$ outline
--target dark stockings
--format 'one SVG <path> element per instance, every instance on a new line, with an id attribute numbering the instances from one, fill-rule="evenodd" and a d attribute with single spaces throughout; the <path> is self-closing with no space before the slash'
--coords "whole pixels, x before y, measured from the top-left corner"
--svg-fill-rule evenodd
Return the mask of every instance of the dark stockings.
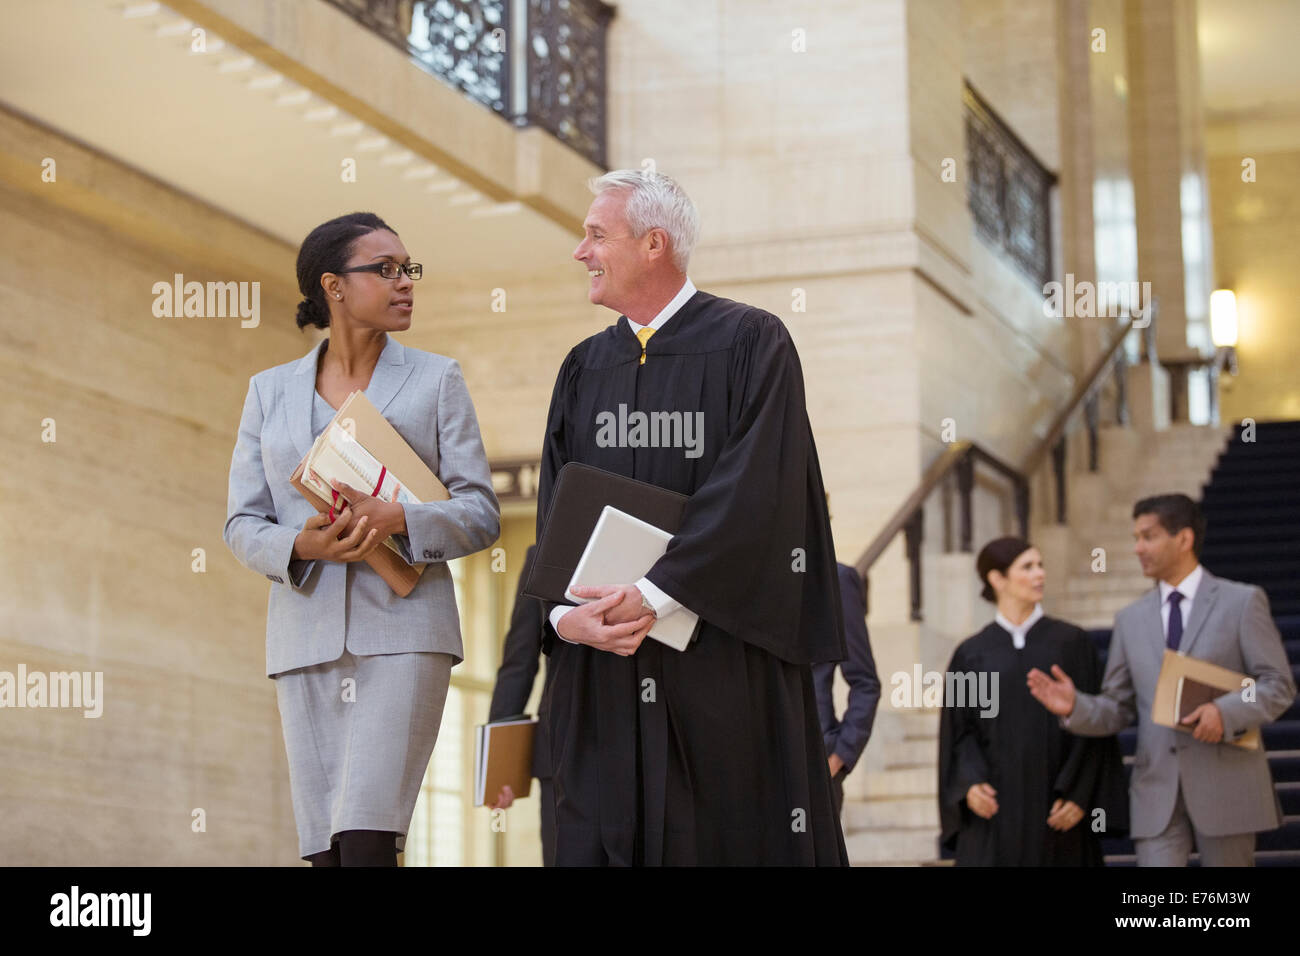
<path id="1" fill-rule="evenodd" d="M 339 832 L 337 841 L 332 844 L 329 850 L 309 855 L 306 859 L 314 866 L 370 866 L 395 867 L 397 863 L 396 856 L 396 833 L 390 831 L 368 830 L 348 830 Z"/>

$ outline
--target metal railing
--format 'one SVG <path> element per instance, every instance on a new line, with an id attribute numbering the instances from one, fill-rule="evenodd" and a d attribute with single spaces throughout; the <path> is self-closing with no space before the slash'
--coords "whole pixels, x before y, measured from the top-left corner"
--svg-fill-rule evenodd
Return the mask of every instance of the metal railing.
<path id="1" fill-rule="evenodd" d="M 858 559 L 854 567 L 868 589 L 870 570 L 899 532 L 904 533 L 906 556 L 909 564 L 910 616 L 913 621 L 922 621 L 921 550 L 926 499 L 951 475 L 956 476 L 960 506 L 960 551 L 970 553 L 973 549 L 973 496 L 975 467 L 983 463 L 1011 481 L 1020 536 L 1028 538 L 1030 507 L 1030 478 L 1050 453 L 1054 470 L 1058 524 L 1066 523 L 1066 431 L 1072 419 L 1083 408 L 1089 437 L 1089 471 L 1097 472 L 1100 418 L 1100 391 L 1112 375 L 1117 383 L 1116 422 L 1124 425 L 1128 420 L 1124 340 L 1135 327 L 1136 318 L 1130 316 L 1091 367 L 1054 420 L 1047 434 L 1019 468 L 1011 466 L 976 443 L 968 441 L 951 443 L 929 466 L 916 487 Z M 1155 302 L 1149 305 L 1152 322 L 1142 329 L 1148 360 L 1155 361 Z"/>
<path id="2" fill-rule="evenodd" d="M 606 160 L 606 36 L 614 9 L 600 0 L 324 0 L 406 53 L 420 67 L 518 126 L 537 125 L 603 168 Z"/>
<path id="3" fill-rule="evenodd" d="M 1047 282 L 1052 268 L 1050 192 L 1057 179 L 967 82 L 963 91 L 967 169 L 967 199 L 977 233 L 1011 260 L 1022 271 L 1040 286 Z"/>

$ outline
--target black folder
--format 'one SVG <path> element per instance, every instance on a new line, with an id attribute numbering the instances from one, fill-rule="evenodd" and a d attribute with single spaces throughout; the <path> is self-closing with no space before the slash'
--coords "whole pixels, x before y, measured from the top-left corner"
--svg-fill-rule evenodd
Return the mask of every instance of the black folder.
<path id="1" fill-rule="evenodd" d="M 611 506 L 674 535 L 680 527 L 688 496 L 578 462 L 569 462 L 560 469 L 551 503 L 545 518 L 530 574 L 523 591 L 526 596 L 557 604 L 571 604 L 565 592 L 604 507 Z"/>

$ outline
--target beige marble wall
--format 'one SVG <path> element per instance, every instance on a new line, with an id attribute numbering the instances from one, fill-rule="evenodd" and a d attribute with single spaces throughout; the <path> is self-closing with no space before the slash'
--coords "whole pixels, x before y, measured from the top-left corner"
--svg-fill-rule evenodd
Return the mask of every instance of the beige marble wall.
<path id="1" fill-rule="evenodd" d="M 935 174 L 919 180 L 918 190 L 947 189 L 950 215 L 917 219 L 922 241 L 950 256 L 949 268 L 928 270 L 917 301 L 918 340 L 921 352 L 923 457 L 932 459 L 943 447 L 942 421 L 953 420 L 958 440 L 973 440 L 1016 467 L 1034 450 L 1073 383 L 1069 321 L 1043 316 L 1043 289 L 975 235 L 967 206 L 964 167 L 957 183 L 943 183 Z M 1059 11 L 1052 5 L 1019 6 L 995 0 L 965 0 L 954 6 L 919 4 L 910 7 L 915 86 L 926 89 L 930 110 L 913 110 L 914 153 L 924 157 L 921 126 L 951 143 L 965 144 L 960 88 L 964 76 L 1040 159 L 1055 173 L 1062 159 Z M 974 545 L 1013 530 L 1014 509 L 1005 482 L 980 473 L 975 499 Z M 927 549 L 955 545 L 955 538 L 929 533 L 934 524 L 927 520 Z M 1060 215 L 1054 210 L 1054 231 L 1061 233 Z M 932 154 L 922 164 L 935 170 Z"/>
<path id="2" fill-rule="evenodd" d="M 973 0 L 905 4 L 891 0 L 747 7 L 743 18 L 728 3 L 622 2 L 611 33 L 611 157 L 615 165 L 634 166 L 650 161 L 681 180 L 701 208 L 705 230 L 691 271 L 698 285 L 769 308 L 786 319 L 803 356 L 810 408 L 831 500 L 840 559 L 852 561 L 889 519 L 939 449 L 943 419 L 955 418 L 960 438 L 979 441 L 1014 463 L 1025 456 L 1072 384 L 1065 326 L 1042 317 L 1042 293 L 973 237 L 963 169 L 954 183 L 941 177 L 945 158 L 965 167 L 962 79 L 967 72 L 1040 154 L 1059 164 L 1061 116 L 1056 84 L 1025 84 L 1024 75 L 1042 70 L 1053 76 L 1059 34 L 1055 9 L 1026 11 L 1004 2 Z M 907 570 L 897 543 L 875 569 L 872 586 L 872 625 L 907 627 Z M 1011 504 L 996 483 L 980 495 L 980 527 L 999 534 Z M 790 309 L 794 289 L 807 290 L 807 312 Z M 926 548 L 943 547 L 930 530 L 943 524 L 927 522 Z"/>
<path id="3" fill-rule="evenodd" d="M 547 411 L 557 371 L 571 347 L 582 339 L 617 320 L 618 315 L 587 302 L 587 279 L 583 265 L 567 258 L 542 273 L 516 274 L 506 260 L 491 272 L 461 276 L 455 284 L 438 282 L 420 290 L 417 314 L 402 341 L 410 345 L 456 358 L 463 368 L 489 454 L 495 457 L 539 456 Z"/>
<path id="4" fill-rule="evenodd" d="M 1195 349 L 1189 345 L 1188 328 L 1202 329 L 1208 305 L 1209 219 L 1205 193 L 1205 148 L 1199 89 L 1195 30 L 1196 8 L 1193 0 L 1138 0 L 1124 5 L 1130 102 L 1129 118 L 1130 154 L 1138 227 L 1140 279 L 1151 283 L 1152 293 L 1161 303 L 1156 337 L 1161 358 L 1183 358 Z M 1189 341 L 1196 341 L 1201 332 L 1193 331 Z"/>
<path id="5" fill-rule="evenodd" d="M 274 688 L 263 672 L 268 581 L 239 565 L 222 542 L 229 462 L 249 374 L 307 351 L 293 325 L 292 252 L 279 243 L 41 127 L 0 111 L 0 456 L 7 462 L 0 483 L 0 522 L 6 529 L 0 566 L 0 670 L 103 672 L 103 716 L 59 709 L 5 709 L 1 717 L 0 860 L 10 864 L 109 865 L 280 864 L 297 859 L 297 842 Z M 193 280 L 260 281 L 262 320 L 258 328 L 241 328 L 239 319 L 155 318 L 152 285 L 178 272 Z M 57 159 L 57 181 L 41 182 L 42 157 Z M 190 815 L 199 807 L 206 813 L 206 832 L 192 832 Z M 193 549 L 204 549 L 207 571 L 195 573 Z M 54 442 L 41 441 L 47 418 L 54 421 Z"/>
<path id="6" fill-rule="evenodd" d="M 1296 249 L 1300 247 L 1300 196 L 1295 185 L 1300 179 L 1300 151 L 1259 152 L 1250 150 L 1214 156 L 1209 165 L 1218 285 L 1232 288 L 1236 293 L 1239 317 L 1239 375 L 1222 379 L 1221 414 L 1224 421 L 1300 418 L 1300 324 L 1296 320 L 1295 302 L 1300 301 L 1300 272 L 1296 268 Z M 1256 182 L 1243 182 L 1241 162 L 1246 155 L 1256 160 Z"/>
<path id="7" fill-rule="evenodd" d="M 1130 167 L 1130 81 L 1127 51 L 1128 47 L 1123 0 L 1088 0 L 1082 13 L 1072 17 L 1086 34 L 1091 135 L 1085 142 L 1090 150 L 1094 173 L 1092 185 L 1096 278 L 1099 282 L 1125 283 L 1138 280 L 1137 225 L 1132 171 Z"/>
<path id="8" fill-rule="evenodd" d="M 963 0 L 960 4 L 963 70 L 973 87 L 988 102 L 995 105 L 1003 119 L 1015 130 L 1018 136 L 1048 169 L 1058 171 L 1062 163 L 1060 128 L 1061 115 L 1071 101 L 1062 99 L 1056 81 L 1068 56 L 1059 22 L 1069 4 L 1053 2 L 1026 3 L 1015 0 Z"/>
<path id="9" fill-rule="evenodd" d="M 832 501 L 833 527 L 840 560 L 854 561 L 910 490 L 920 473 L 914 270 L 919 248 L 914 229 L 916 168 L 909 146 L 907 11 L 900 0 L 789 5 L 637 0 L 621 3 L 610 34 L 610 155 L 615 166 L 639 166 L 648 160 L 680 180 L 700 207 L 704 230 L 690 272 L 699 287 L 771 310 L 785 320 L 800 352 L 823 472 Z M 896 548 L 879 564 L 872 588 L 873 608 L 887 618 L 906 620 L 905 571 Z"/>
<path id="10" fill-rule="evenodd" d="M 1096 138 L 1091 91 L 1092 79 L 1088 0 L 1062 0 L 1056 25 L 1059 60 L 1057 92 L 1062 105 L 1056 112 L 1059 125 L 1061 162 L 1058 171 L 1058 210 L 1056 234 L 1059 238 L 1059 278 L 1071 273 L 1079 280 L 1097 281 L 1097 267 L 1093 192 L 1097 166 L 1094 155 L 1094 142 Z M 1076 377 L 1084 374 L 1104 348 L 1105 335 L 1097 324 L 1075 321 L 1067 324 L 1068 345 L 1065 358 Z"/>

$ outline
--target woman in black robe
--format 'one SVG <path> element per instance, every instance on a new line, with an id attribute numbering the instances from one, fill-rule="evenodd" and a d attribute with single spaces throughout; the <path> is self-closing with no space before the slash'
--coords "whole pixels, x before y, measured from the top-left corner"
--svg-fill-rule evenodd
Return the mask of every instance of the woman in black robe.
<path id="1" fill-rule="evenodd" d="M 942 846 L 955 853 L 957 866 L 1103 866 L 1101 837 L 1121 835 L 1127 828 L 1127 792 L 1117 738 L 1082 738 L 1060 728 L 1057 718 L 1036 702 L 1027 688 L 1027 673 L 1034 667 L 1050 674 L 1053 663 L 1078 676 L 1077 684 L 1094 693 L 1100 688 L 1102 671 L 1095 646 L 1086 633 L 1074 624 L 1043 616 L 1040 603 L 1045 579 L 1040 552 L 1025 540 L 1008 537 L 990 542 L 979 554 L 976 571 L 984 582 L 983 598 L 997 604 L 996 621 L 957 646 L 948 673 L 984 675 L 985 686 L 995 689 L 996 708 L 975 700 L 945 700 L 941 713 L 939 788 Z"/>

